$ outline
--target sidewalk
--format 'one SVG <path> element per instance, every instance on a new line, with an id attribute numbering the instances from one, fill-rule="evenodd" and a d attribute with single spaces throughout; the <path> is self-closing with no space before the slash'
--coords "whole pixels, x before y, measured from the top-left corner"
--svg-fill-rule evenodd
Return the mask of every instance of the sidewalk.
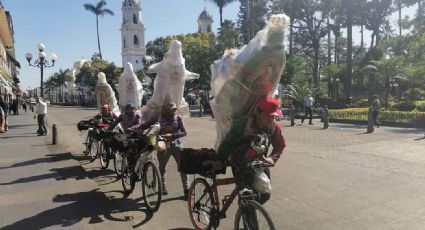
<path id="1" fill-rule="evenodd" d="M 69 229 L 131 229 L 124 218 L 111 207 L 108 200 L 104 194 L 98 190 L 97 184 L 92 180 L 88 179 L 85 172 L 75 156 L 63 150 L 61 146 L 51 146 L 51 134 L 40 137 L 36 135 L 37 126 L 32 114 L 27 114 L 9 116 L 9 131 L 5 134 L 0 134 L 0 229 L 56 229 L 60 228 Z"/>

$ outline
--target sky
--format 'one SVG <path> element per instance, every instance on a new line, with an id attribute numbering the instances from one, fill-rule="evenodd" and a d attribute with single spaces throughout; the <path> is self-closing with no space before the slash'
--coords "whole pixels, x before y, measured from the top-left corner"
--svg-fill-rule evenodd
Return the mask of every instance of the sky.
<path id="1" fill-rule="evenodd" d="M 51 75 L 61 69 L 72 68 L 74 62 L 82 58 L 90 59 L 97 50 L 97 42 L 95 16 L 84 9 L 83 5 L 87 3 L 96 4 L 99 0 L 1 0 L 5 9 L 10 12 L 13 20 L 16 58 L 21 64 L 20 75 L 21 89 L 40 87 L 40 70 L 29 66 L 25 58 L 26 53 L 31 52 L 35 58 L 38 54 L 37 43 L 45 44 L 45 51 L 48 56 L 53 52 L 57 54 L 58 58 L 54 67 L 44 69 L 44 81 Z M 215 33 L 219 25 L 219 17 L 218 8 L 209 1 L 199 0 L 141 0 L 142 10 L 142 21 L 146 29 L 145 34 L 145 43 L 162 36 L 192 33 L 197 32 L 197 19 L 205 6 L 214 19 L 213 28 Z M 106 0 L 107 4 L 105 8 L 111 9 L 115 15 L 101 17 L 99 21 L 99 30 L 101 42 L 101 50 L 104 59 L 121 66 L 121 33 L 122 13 L 121 8 L 123 0 Z M 239 8 L 239 0 L 223 8 L 223 19 L 236 20 Z M 354 30 L 353 44 L 360 44 L 359 32 Z M 414 8 L 403 10 L 403 15 L 414 15 Z M 365 37 L 366 45 L 370 41 L 370 32 L 366 32 Z M 391 21 L 395 24 L 398 20 L 395 14 Z"/>

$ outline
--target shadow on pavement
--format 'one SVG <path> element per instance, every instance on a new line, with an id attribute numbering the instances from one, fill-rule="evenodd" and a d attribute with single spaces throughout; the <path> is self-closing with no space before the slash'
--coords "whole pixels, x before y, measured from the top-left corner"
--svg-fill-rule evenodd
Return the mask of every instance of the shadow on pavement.
<path id="1" fill-rule="evenodd" d="M 71 226 L 79 222 L 85 218 L 89 218 L 89 223 L 94 224 L 103 222 L 102 216 L 107 220 L 124 222 L 128 220 L 122 219 L 111 216 L 112 213 L 116 213 L 118 212 L 107 205 L 107 200 L 104 194 L 96 189 L 95 190 L 70 194 L 59 194 L 53 198 L 53 202 L 67 202 L 67 204 L 41 212 L 33 216 L 18 221 L 2 228 L 3 230 L 22 229 L 42 229 L 55 226 L 59 226 L 64 227 Z"/>
<path id="2" fill-rule="evenodd" d="M 21 167 L 28 166 L 42 163 L 46 163 L 57 162 L 70 159 L 79 160 L 79 157 L 73 156 L 71 153 L 67 152 L 68 153 L 47 154 L 46 157 L 42 158 L 34 159 L 26 161 L 16 163 L 12 165 L 4 167 L 0 167 L 0 169 L 3 169 Z M 39 145 L 31 145 L 33 146 L 37 146 Z M 39 146 L 44 146 L 45 145 L 41 145 Z"/>
<path id="3" fill-rule="evenodd" d="M 0 183 L 0 185 L 8 185 L 24 183 L 38 181 L 48 179 L 64 180 L 71 179 L 80 180 L 86 178 L 84 169 L 80 166 L 69 166 L 71 167 L 59 168 L 54 168 L 49 170 L 53 172 L 51 173 L 33 176 L 22 178 L 9 182 L 5 183 Z"/>
<path id="4" fill-rule="evenodd" d="M 17 138 L 33 137 L 36 137 L 35 133 L 31 135 L 24 135 L 10 136 L 0 137 L 0 139 L 4 139 Z"/>

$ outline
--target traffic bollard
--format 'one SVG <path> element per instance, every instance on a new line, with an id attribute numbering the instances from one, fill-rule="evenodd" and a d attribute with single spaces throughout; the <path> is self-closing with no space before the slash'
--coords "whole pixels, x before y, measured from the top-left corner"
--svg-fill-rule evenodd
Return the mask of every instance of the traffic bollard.
<path id="1" fill-rule="evenodd" d="M 290 114 L 291 118 L 290 117 L 291 121 L 291 126 L 295 126 L 295 108 L 293 107 L 292 106 Z"/>
<path id="2" fill-rule="evenodd" d="M 54 124 L 53 123 L 52 130 L 52 145 L 56 145 L 57 141 L 57 126 Z"/>
<path id="3" fill-rule="evenodd" d="M 328 108 L 326 105 L 324 108 L 323 115 L 323 119 L 324 129 L 327 129 L 329 126 L 329 117 Z"/>

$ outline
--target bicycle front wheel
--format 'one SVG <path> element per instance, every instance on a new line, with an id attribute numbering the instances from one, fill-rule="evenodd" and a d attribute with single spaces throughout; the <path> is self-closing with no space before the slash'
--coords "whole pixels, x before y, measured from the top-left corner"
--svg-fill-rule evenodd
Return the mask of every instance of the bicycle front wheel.
<path id="1" fill-rule="evenodd" d="M 162 182 L 159 170 L 157 166 L 153 162 L 149 161 L 144 164 L 141 185 L 142 183 L 143 198 L 145 202 L 146 209 L 150 212 L 156 212 L 159 208 L 161 203 L 162 193 Z"/>
<path id="2" fill-rule="evenodd" d="M 114 170 L 117 175 L 118 178 L 122 176 L 123 171 L 122 167 L 122 163 L 123 157 L 121 152 L 117 151 L 115 151 L 114 156 L 113 162 L 114 164 Z"/>
<path id="3" fill-rule="evenodd" d="M 212 190 L 210 186 L 205 179 L 201 178 L 196 178 L 192 183 L 189 189 L 188 198 L 188 204 L 189 214 L 190 218 L 195 230 L 207 230 L 211 229 L 212 225 L 211 219 L 211 215 L 214 209 L 213 202 L 213 195 Z"/>
<path id="4" fill-rule="evenodd" d="M 130 157 L 124 154 L 122 162 L 122 167 L 123 173 L 121 178 L 122 186 L 126 195 L 128 195 L 132 193 L 134 189 L 135 185 L 135 179 L 136 179 L 133 174 L 133 170 L 132 169 L 128 158 Z"/>
<path id="5" fill-rule="evenodd" d="M 90 160 L 91 162 L 96 161 L 94 160 L 98 157 L 100 146 L 100 142 L 96 140 L 93 139 L 95 138 L 91 138 L 90 150 L 89 152 Z"/>
<path id="6" fill-rule="evenodd" d="M 102 170 L 108 168 L 109 164 L 109 157 L 111 149 L 107 145 L 103 140 L 100 144 L 99 154 L 99 158 Z"/>
<path id="7" fill-rule="evenodd" d="M 237 230 L 275 230 L 275 227 L 270 216 L 267 211 L 263 207 L 263 206 L 256 201 L 252 200 L 248 200 L 245 205 L 241 206 L 237 211 L 235 218 L 235 222 L 234 229 Z"/>

